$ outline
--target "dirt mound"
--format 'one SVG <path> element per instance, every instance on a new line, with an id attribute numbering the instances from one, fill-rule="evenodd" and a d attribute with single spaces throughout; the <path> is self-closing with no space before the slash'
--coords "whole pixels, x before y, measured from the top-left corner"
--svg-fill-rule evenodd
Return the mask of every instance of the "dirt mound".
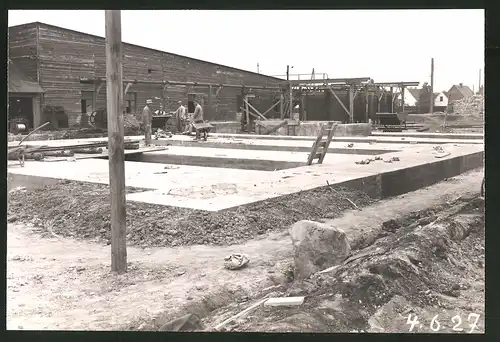
<path id="1" fill-rule="evenodd" d="M 454 202 L 443 212 L 424 217 L 428 212 L 419 215 L 422 221 L 404 225 L 394 221 L 389 224 L 392 228 L 369 247 L 356 251 L 340 267 L 325 273 L 317 274 L 310 279 L 294 283 L 286 290 L 275 295 L 281 296 L 294 295 L 307 296 L 304 304 L 296 308 L 261 307 L 228 329 L 242 331 L 303 332 L 335 332 L 358 331 L 387 332 L 409 332 L 411 324 L 407 324 L 409 318 L 419 322 L 413 327 L 412 332 L 457 332 L 459 327 L 465 332 L 484 330 L 484 201 L 478 198 Z M 205 320 L 208 326 L 215 324 L 222 311 L 217 311 Z M 399 222 L 407 223 L 411 219 L 405 219 Z"/>
<path id="2" fill-rule="evenodd" d="M 221 245 L 241 243 L 264 233 L 286 229 L 293 223 L 300 220 L 315 220 L 326 217 L 333 218 L 346 209 L 352 209 L 351 204 L 341 196 L 348 197 L 360 207 L 366 206 L 374 201 L 365 194 L 351 189 L 339 188 L 337 194 L 326 188 L 322 188 L 282 197 L 227 211 L 215 213 L 189 209 L 133 202 L 127 202 L 127 242 L 132 245 L 145 247 L 158 246 L 174 246 L 198 244 L 210 244 Z M 110 243 L 110 222 L 109 189 L 108 185 L 67 181 L 48 186 L 42 189 L 16 192 L 9 194 L 8 212 L 10 219 L 35 224 L 41 233 L 50 235 L 55 234 L 67 237 L 90 239 L 105 243 Z M 129 192 L 141 190 L 129 189 Z"/>

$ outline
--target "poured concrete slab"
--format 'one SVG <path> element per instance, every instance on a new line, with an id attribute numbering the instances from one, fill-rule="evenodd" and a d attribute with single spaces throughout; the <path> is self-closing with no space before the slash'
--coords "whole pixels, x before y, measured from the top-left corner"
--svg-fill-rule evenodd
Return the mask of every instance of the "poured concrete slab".
<path id="1" fill-rule="evenodd" d="M 386 159 L 390 157 L 398 157 L 401 161 L 390 163 L 375 161 L 364 166 L 354 162 L 369 156 L 329 154 L 322 165 L 303 166 L 277 171 L 241 170 L 222 168 L 137 162 L 126 162 L 126 185 L 151 190 L 127 195 L 127 200 L 211 211 L 222 210 L 325 186 L 327 181 L 331 184 L 343 184 L 360 181 L 365 186 L 371 186 L 383 195 L 391 196 L 405 189 L 418 188 L 482 165 L 483 155 L 483 145 L 477 144 L 459 145 L 455 143 L 441 146 L 449 154 L 442 158 L 436 158 L 439 154 L 429 145 L 418 145 L 385 155 Z M 50 163 L 28 161 L 23 169 L 18 165 L 8 165 L 9 178 L 31 176 L 55 179 L 67 179 L 108 184 L 108 161 L 100 159 L 86 159 L 73 162 L 66 161 Z M 188 155 L 214 156 L 223 152 L 247 162 L 258 162 L 262 157 L 261 152 L 231 149 L 221 150 L 207 148 L 199 149 L 175 147 L 166 152 Z M 266 151 L 273 160 L 292 161 L 304 160 L 305 153 L 290 153 Z"/>

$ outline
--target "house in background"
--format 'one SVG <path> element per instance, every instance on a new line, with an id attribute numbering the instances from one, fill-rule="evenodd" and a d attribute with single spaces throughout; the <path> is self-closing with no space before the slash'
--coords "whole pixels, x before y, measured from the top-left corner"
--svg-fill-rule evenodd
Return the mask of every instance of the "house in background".
<path id="1" fill-rule="evenodd" d="M 441 93 L 434 93 L 434 111 L 437 112 L 441 111 L 442 112 L 446 111 L 448 104 L 448 96 L 447 92 L 443 91 L 439 92 Z"/>
<path id="2" fill-rule="evenodd" d="M 404 98 L 405 112 L 407 112 L 411 114 L 415 114 L 418 113 L 418 105 L 420 94 L 421 89 L 413 88 L 406 88 L 404 94 Z M 401 99 L 401 95 L 399 93 L 396 99 L 400 100 Z"/>
<path id="3" fill-rule="evenodd" d="M 406 92 L 405 90 L 405 106 L 414 107 L 416 107 L 418 104 L 421 89 L 413 88 L 408 88 Z"/>
<path id="4" fill-rule="evenodd" d="M 475 94 L 473 92 L 468 86 L 464 86 L 462 82 L 458 85 L 453 85 L 448 92 L 448 100 L 450 103 L 454 101 L 457 101 L 471 97 Z"/>

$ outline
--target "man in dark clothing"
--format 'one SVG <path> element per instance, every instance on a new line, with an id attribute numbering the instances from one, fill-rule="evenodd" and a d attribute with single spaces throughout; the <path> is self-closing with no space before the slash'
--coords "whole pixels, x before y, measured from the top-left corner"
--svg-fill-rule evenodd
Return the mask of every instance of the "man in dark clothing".
<path id="1" fill-rule="evenodd" d="M 203 110 L 201 106 L 197 101 L 193 101 L 195 108 L 192 120 L 192 123 L 202 123 L 204 122 L 203 117 Z M 198 130 L 197 129 L 195 140 L 199 140 L 200 138 L 200 134 Z M 193 127 L 193 126 L 191 123 L 190 130 L 191 131 Z"/>
<path id="2" fill-rule="evenodd" d="M 152 144 L 152 119 L 153 113 L 150 106 L 154 102 L 150 99 L 149 98 L 146 102 L 146 106 L 144 108 L 142 112 L 142 121 L 144 129 L 145 137 L 145 144 L 148 146 Z"/>

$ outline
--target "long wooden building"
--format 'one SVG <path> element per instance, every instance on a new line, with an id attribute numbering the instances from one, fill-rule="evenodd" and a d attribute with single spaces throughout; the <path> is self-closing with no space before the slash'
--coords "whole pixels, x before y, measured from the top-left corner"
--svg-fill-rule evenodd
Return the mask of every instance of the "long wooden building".
<path id="1" fill-rule="evenodd" d="M 9 59 L 26 78 L 26 82 L 39 83 L 35 93 L 25 92 L 9 92 L 9 101 L 20 102 L 22 97 L 25 105 L 15 113 L 9 115 L 25 115 L 32 126 L 36 126 L 56 116 L 55 128 L 64 128 L 78 123 L 84 117 L 97 109 L 106 108 L 106 77 L 105 38 L 37 22 L 32 23 L 9 27 Z M 283 80 L 268 76 L 131 44 L 123 43 L 123 80 L 136 80 L 140 82 L 126 86 L 127 90 L 124 96 L 126 114 L 140 113 L 147 99 L 154 99 L 153 107 L 164 106 L 167 111 L 175 110 L 180 99 L 185 105 L 195 96 L 204 105 L 205 119 L 218 121 L 235 120 L 242 104 L 242 88 L 198 86 L 194 87 L 176 85 L 146 84 L 139 81 L 156 82 L 166 80 L 180 82 L 202 82 L 216 84 L 228 84 L 277 88 Z M 252 91 L 256 96 L 252 100 L 253 106 L 263 111 L 269 108 L 280 95 L 278 90 L 263 89 Z M 269 116 L 279 117 L 281 111 L 277 106 Z"/>

